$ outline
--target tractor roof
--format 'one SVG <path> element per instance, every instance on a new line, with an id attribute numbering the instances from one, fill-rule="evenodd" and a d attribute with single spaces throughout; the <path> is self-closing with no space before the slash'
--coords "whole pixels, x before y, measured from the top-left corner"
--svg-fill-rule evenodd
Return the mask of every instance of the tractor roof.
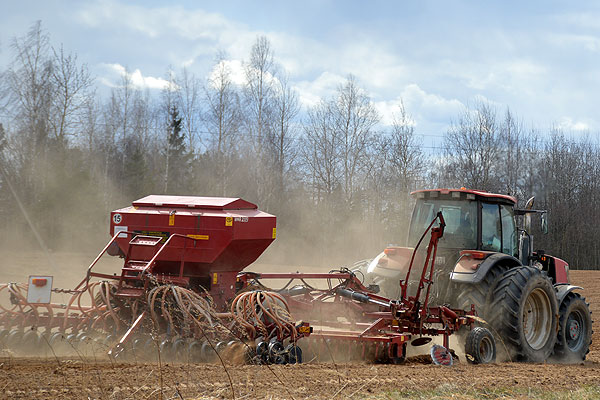
<path id="1" fill-rule="evenodd" d="M 436 192 L 440 194 L 447 195 L 453 192 L 471 194 L 477 197 L 477 196 L 489 199 L 500 199 L 511 202 L 516 205 L 518 200 L 514 197 L 509 195 L 497 194 L 481 190 L 475 190 L 463 188 L 457 189 L 449 189 L 445 188 L 443 189 L 433 189 L 419 190 L 411 192 L 411 195 L 415 196 L 419 193 L 429 193 Z"/>

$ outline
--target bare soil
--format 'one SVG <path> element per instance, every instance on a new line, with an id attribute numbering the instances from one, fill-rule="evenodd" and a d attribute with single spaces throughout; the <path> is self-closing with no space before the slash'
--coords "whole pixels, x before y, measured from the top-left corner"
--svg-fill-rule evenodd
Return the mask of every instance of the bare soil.
<path id="1" fill-rule="evenodd" d="M 410 357 L 404 365 L 376 365 L 363 363 L 345 364 L 327 363 L 278 366 L 231 365 L 205 364 L 114 363 L 109 360 L 78 357 L 67 359 L 14 358 L 8 354 L 0 355 L 0 398 L 15 399 L 148 399 L 254 398 L 319 398 L 345 398 L 388 397 L 391 392 L 422 390 L 448 390 L 448 395 L 457 390 L 490 390 L 506 388 L 568 393 L 583 387 L 597 387 L 600 379 L 600 326 L 595 322 L 592 348 L 585 363 L 573 365 L 500 363 L 502 364 L 474 366 L 463 360 L 452 367 L 443 367 L 429 364 L 426 357 Z M 600 271 L 571 271 L 571 282 L 586 288 L 582 293 L 590 303 L 594 315 L 600 311 Z M 9 275 L 6 263 L 0 266 L 0 281 L 14 280 L 15 273 L 21 273 L 23 282 L 32 268 L 12 269 Z M 85 262 L 83 267 L 69 268 L 70 281 L 77 281 L 85 269 Z"/>

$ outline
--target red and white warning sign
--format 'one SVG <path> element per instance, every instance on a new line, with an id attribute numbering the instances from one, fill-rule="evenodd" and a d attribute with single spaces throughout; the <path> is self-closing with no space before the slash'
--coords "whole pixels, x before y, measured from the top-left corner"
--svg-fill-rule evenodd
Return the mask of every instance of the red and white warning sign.
<path id="1" fill-rule="evenodd" d="M 53 278 L 52 276 L 30 276 L 27 295 L 27 299 L 28 303 L 46 304 L 51 302 L 51 294 Z"/>

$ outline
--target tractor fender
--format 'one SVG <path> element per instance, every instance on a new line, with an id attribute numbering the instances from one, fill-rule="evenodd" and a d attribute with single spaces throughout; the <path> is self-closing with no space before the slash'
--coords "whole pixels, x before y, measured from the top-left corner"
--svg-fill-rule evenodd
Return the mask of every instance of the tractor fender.
<path id="1" fill-rule="evenodd" d="M 582 287 L 563 283 L 559 283 L 554 285 L 558 302 L 559 308 L 566 296 L 573 291 L 579 289 L 583 289 Z"/>
<path id="2" fill-rule="evenodd" d="M 512 256 L 502 253 L 493 253 L 481 262 L 474 272 L 464 272 L 463 268 L 461 271 L 457 271 L 458 262 L 450 276 L 452 282 L 477 284 L 477 283 L 481 282 L 486 275 L 493 267 L 499 263 L 501 263 L 510 267 L 514 267 L 522 265 L 518 259 Z"/>

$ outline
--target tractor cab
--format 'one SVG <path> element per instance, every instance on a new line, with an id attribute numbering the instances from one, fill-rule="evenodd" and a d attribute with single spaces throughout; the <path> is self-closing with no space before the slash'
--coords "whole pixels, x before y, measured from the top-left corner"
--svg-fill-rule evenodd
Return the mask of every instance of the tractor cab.
<path id="1" fill-rule="evenodd" d="M 518 257 L 518 236 L 514 208 L 516 201 L 515 197 L 471 190 L 461 189 L 454 190 L 442 189 L 440 190 L 423 190 L 411 193 L 417 198 L 411 221 L 407 246 L 414 247 L 429 223 L 437 213 L 441 211 L 446 222 L 445 232 L 439 243 L 440 248 L 453 249 L 458 253 L 462 250 L 474 250 L 498 252 Z"/>
<path id="2" fill-rule="evenodd" d="M 442 212 L 446 224 L 443 237 L 439 240 L 435 263 L 437 284 L 435 290 L 447 291 L 451 273 L 462 259 L 464 254 L 479 254 L 482 259 L 494 253 L 502 253 L 515 260 L 519 255 L 519 240 L 515 214 L 516 199 L 510 196 L 481 191 L 462 189 L 419 190 L 411 194 L 416 200 L 405 246 L 390 246 L 369 263 L 365 270 L 366 281 L 370 284 L 378 285 L 383 294 L 393 297 L 398 290 L 398 280 L 405 276 L 414 249 L 429 225 L 438 212 Z M 420 265 L 426 249 L 422 246 L 415 256 L 415 265 Z M 437 293 L 438 297 L 444 298 L 446 293 Z"/>

